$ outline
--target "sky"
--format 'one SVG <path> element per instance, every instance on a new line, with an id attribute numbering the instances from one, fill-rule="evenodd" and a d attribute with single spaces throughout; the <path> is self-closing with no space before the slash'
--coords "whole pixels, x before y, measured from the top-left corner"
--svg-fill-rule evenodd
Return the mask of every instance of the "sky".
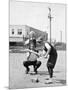
<path id="1" fill-rule="evenodd" d="M 61 41 L 61 31 L 62 33 L 62 41 L 65 42 L 66 42 L 66 20 L 65 22 L 66 18 L 66 5 L 64 4 L 55 4 L 43 3 L 33 2 L 35 3 L 31 2 L 24 2 L 20 1 L 10 0 L 10 17 L 9 15 L 10 19 L 10 25 L 27 25 L 33 27 L 42 31 L 46 31 L 48 34 L 48 38 L 50 38 L 50 30 L 49 23 L 48 14 L 49 12 L 48 7 L 52 8 L 51 9 L 51 14 L 53 18 L 52 17 L 51 27 L 51 31 L 52 39 L 56 39 L 56 41 Z"/>

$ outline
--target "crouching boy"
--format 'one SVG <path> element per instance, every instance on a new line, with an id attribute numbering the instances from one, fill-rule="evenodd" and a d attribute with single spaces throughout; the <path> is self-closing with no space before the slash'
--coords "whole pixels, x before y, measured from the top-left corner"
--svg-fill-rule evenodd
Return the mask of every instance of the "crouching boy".
<path id="1" fill-rule="evenodd" d="M 29 54 L 27 58 L 27 61 L 24 61 L 23 64 L 26 69 L 26 73 L 27 75 L 30 70 L 29 66 L 33 65 L 34 69 L 34 71 L 37 75 L 37 70 L 40 66 L 41 65 L 41 61 L 36 60 L 40 57 L 39 56 L 38 50 L 35 49 L 36 45 L 35 45 L 31 42 L 32 43 L 28 46 L 30 46 L 28 52 Z M 34 42 L 34 41 L 33 40 L 33 42 Z"/>

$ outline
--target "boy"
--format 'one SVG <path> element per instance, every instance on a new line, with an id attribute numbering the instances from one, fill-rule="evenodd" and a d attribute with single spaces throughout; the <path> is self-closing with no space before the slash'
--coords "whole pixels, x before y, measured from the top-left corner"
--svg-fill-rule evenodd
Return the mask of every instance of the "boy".
<path id="1" fill-rule="evenodd" d="M 27 61 L 24 61 L 23 64 L 25 66 L 26 70 L 26 73 L 27 75 L 30 69 L 29 68 L 29 66 L 33 65 L 34 67 L 34 71 L 37 75 L 37 70 L 40 66 L 41 65 L 41 61 L 37 61 L 37 59 L 39 56 L 38 50 L 36 50 L 36 40 L 33 36 L 32 38 L 32 34 L 29 36 L 31 36 L 27 42 L 24 42 L 26 43 L 24 44 L 29 43 L 29 47 L 28 54 Z M 34 52 L 33 53 L 33 51 L 34 51 Z"/>
<path id="2" fill-rule="evenodd" d="M 46 56 L 45 57 L 46 59 L 49 54 L 49 57 L 47 63 L 47 68 L 51 79 L 53 76 L 53 70 L 55 66 L 57 58 L 57 52 L 55 48 L 49 43 L 46 42 L 44 45 L 44 50 L 42 50 L 46 53 L 42 54 Z"/>

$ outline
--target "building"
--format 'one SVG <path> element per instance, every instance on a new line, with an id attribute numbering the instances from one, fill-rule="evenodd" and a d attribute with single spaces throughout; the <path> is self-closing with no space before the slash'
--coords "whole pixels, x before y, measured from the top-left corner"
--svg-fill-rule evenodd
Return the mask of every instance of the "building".
<path id="1" fill-rule="evenodd" d="M 48 40 L 48 34 L 47 33 L 34 28 L 26 25 L 10 25 L 9 37 L 9 41 L 12 42 L 23 42 L 23 38 L 28 38 L 30 31 L 34 31 L 36 34 L 36 38 L 42 37 L 43 38 L 45 39 L 43 40 Z"/>

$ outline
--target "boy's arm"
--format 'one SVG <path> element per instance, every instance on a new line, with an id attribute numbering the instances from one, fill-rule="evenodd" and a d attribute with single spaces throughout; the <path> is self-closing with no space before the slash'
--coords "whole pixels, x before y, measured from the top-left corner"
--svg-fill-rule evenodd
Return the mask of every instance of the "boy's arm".
<path id="1" fill-rule="evenodd" d="M 27 49 L 25 50 L 20 50 L 25 53 L 28 52 L 30 52 L 35 54 L 39 57 L 40 56 L 39 53 L 36 52 L 32 50 Z"/>
<path id="2" fill-rule="evenodd" d="M 45 56 L 43 57 L 47 58 L 47 57 L 50 52 L 51 48 L 49 49 L 48 50 Z"/>
<path id="3" fill-rule="evenodd" d="M 45 57 L 46 59 L 49 53 L 50 53 L 51 47 L 48 43 L 45 43 L 45 47 L 47 48 L 47 51 L 45 55 Z"/>
<path id="4" fill-rule="evenodd" d="M 39 57 L 40 56 L 39 53 L 36 52 L 32 50 L 27 50 L 30 52 L 35 54 Z"/>

